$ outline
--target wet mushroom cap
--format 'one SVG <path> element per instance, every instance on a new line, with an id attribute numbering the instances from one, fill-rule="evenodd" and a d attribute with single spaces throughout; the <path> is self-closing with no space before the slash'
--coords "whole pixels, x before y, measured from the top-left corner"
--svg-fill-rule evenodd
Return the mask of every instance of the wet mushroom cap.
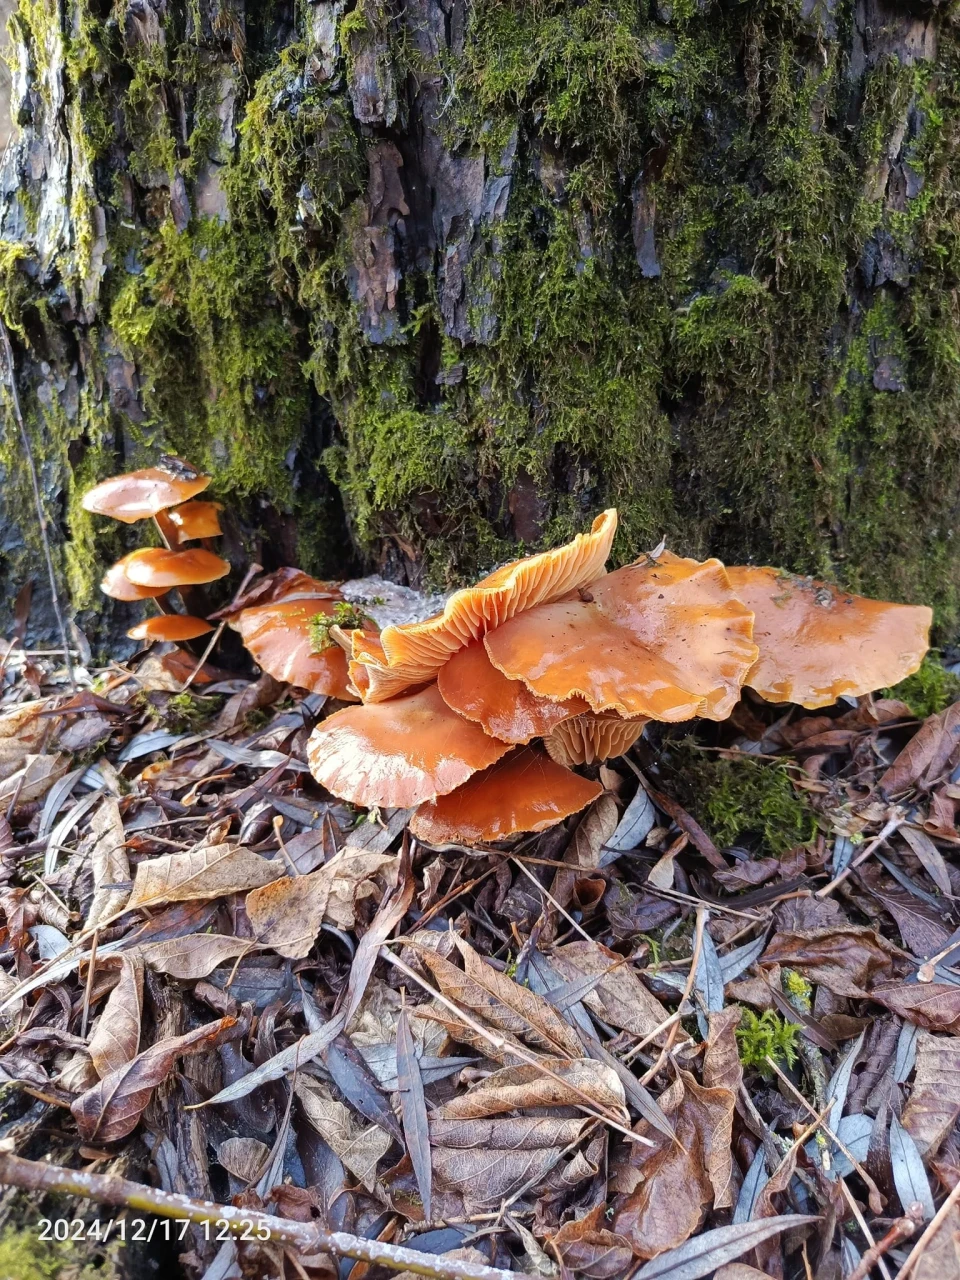
<path id="1" fill-rule="evenodd" d="M 562 721 L 544 740 L 544 745 L 551 759 L 564 766 L 589 765 L 622 755 L 641 737 L 644 727 L 649 721 L 643 716 L 629 721 L 609 714 L 603 715 L 588 713 Z"/>
<path id="2" fill-rule="evenodd" d="M 141 640 L 160 641 L 179 641 L 193 639 L 212 631 L 213 627 L 205 619 L 179 614 L 170 614 L 148 619 L 127 631 L 128 638 Z"/>
<path id="3" fill-rule="evenodd" d="M 169 550 L 162 548 L 149 548 L 136 551 L 126 558 L 126 575 L 134 584 L 169 590 L 177 587 L 204 584 L 218 579 L 230 572 L 230 566 L 227 561 L 204 549 Z"/>
<path id="4" fill-rule="evenodd" d="M 124 557 L 109 568 L 106 572 L 100 586 L 101 591 L 112 598 L 125 602 L 131 602 L 158 597 L 165 594 L 166 588 L 146 587 L 132 582 L 127 575 L 127 567 L 132 557 L 139 553 L 133 552 Z"/>
<path id="5" fill-rule="evenodd" d="M 435 683 L 416 693 L 403 695 L 391 701 L 348 708 L 326 719 L 314 729 L 306 750 L 311 773 L 330 793 L 358 805 L 408 808 L 453 790 L 479 770 L 487 768 L 511 749 L 509 744 L 487 736 L 479 726 L 457 715 L 444 703 Z"/>
<path id="6" fill-rule="evenodd" d="M 570 544 L 505 565 L 471 587 L 452 594 L 440 615 L 422 622 L 386 627 L 381 633 L 383 660 L 371 653 L 354 652 L 354 660 L 370 666 L 368 677 L 354 682 L 366 685 L 365 699 L 374 703 L 394 696 L 400 690 L 431 680 L 452 654 L 515 615 L 543 602 L 555 600 L 602 575 L 617 526 L 617 512 L 610 508 L 595 519 L 589 534 L 578 534 Z"/>
<path id="7" fill-rule="evenodd" d="M 480 723 L 486 733 L 511 743 L 528 743 L 532 738 L 548 735 L 565 719 L 589 711 L 588 705 L 581 697 L 555 702 L 536 696 L 519 680 L 507 679 L 490 661 L 482 640 L 476 640 L 452 656 L 438 674 L 438 688 L 447 705 L 467 719 Z"/>
<path id="8" fill-rule="evenodd" d="M 222 504 L 211 501 L 191 501 L 168 511 L 168 518 L 177 531 L 180 541 L 220 536 L 222 532 L 219 519 L 219 512 L 223 509 Z"/>
<path id="9" fill-rule="evenodd" d="M 186 474 L 179 476 L 160 467 L 152 467 L 108 478 L 92 488 L 83 496 L 82 505 L 85 510 L 110 517 L 125 523 L 134 523 L 154 516 L 162 510 L 185 502 L 208 487 L 211 477 L 197 473 L 188 464 L 182 463 Z"/>
<path id="10" fill-rule="evenodd" d="M 857 696 L 895 684 L 918 669 L 928 648 L 932 611 L 928 607 L 887 603 L 856 596 L 817 581 L 788 574 L 770 567 L 741 566 L 728 568 L 731 584 L 739 597 L 755 613 L 754 636 L 760 651 L 745 683 L 770 702 L 794 702 L 811 709 L 831 705 L 842 695 Z"/>
<path id="11" fill-rule="evenodd" d="M 516 750 L 491 767 L 475 775 L 458 789 L 420 806 L 410 823 L 410 830 L 417 838 L 432 844 L 470 844 L 501 840 L 518 832 L 540 832 L 584 808 L 601 794 L 603 789 L 598 783 L 585 779 L 556 763 L 534 746 Z"/>
<path id="12" fill-rule="evenodd" d="M 342 649 L 333 643 L 319 652 L 314 651 L 311 624 L 318 614 L 329 616 L 337 603 L 323 596 L 305 599 L 285 600 L 245 609 L 232 620 L 244 644 L 262 670 L 276 679 L 316 693 L 354 702 L 355 696 L 348 688 L 347 658 Z"/>
<path id="13" fill-rule="evenodd" d="M 511 679 L 522 679 L 537 695 L 557 701 L 580 694 L 595 712 L 610 710 L 626 718 L 641 716 L 675 723 L 697 715 L 713 719 L 726 719 L 738 700 L 743 681 L 758 652 L 752 638 L 753 612 L 736 598 L 719 560 L 699 562 L 664 553 L 655 562 L 645 559 L 608 575 L 581 591 L 579 599 L 537 606 L 485 635 L 485 646 L 493 664 Z"/>

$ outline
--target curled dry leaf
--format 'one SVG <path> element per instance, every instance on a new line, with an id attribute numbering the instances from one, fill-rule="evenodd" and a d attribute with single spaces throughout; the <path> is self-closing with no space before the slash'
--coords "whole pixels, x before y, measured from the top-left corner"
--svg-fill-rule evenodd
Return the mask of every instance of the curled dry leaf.
<path id="1" fill-rule="evenodd" d="M 960 703 L 954 703 L 939 714 L 929 716 L 914 737 L 908 742 L 892 764 L 879 779 L 879 787 L 886 796 L 898 796 L 906 793 L 916 786 L 929 786 L 947 771 L 960 747 Z"/>
<path id="2" fill-rule="evenodd" d="M 550 1063 L 553 1076 L 547 1076 L 534 1065 L 526 1065 L 504 1068 L 488 1076 L 466 1094 L 445 1104 L 441 1114 L 445 1119 L 474 1119 L 504 1114 L 511 1111 L 545 1107 L 584 1106 L 584 1094 L 597 1108 L 626 1117 L 624 1088 L 617 1075 L 611 1068 L 591 1060 Z"/>
<path id="3" fill-rule="evenodd" d="M 902 1116 L 902 1125 L 914 1140 L 921 1153 L 927 1156 L 934 1155 L 960 1116 L 960 1037 L 935 1036 L 922 1030 L 916 1038 L 916 1063 L 913 1087 Z"/>
<path id="4" fill-rule="evenodd" d="M 298 1075 L 294 1087 L 306 1117 L 347 1168 L 372 1192 L 375 1184 L 377 1164 L 386 1153 L 393 1140 L 390 1134 L 373 1124 L 364 1124 L 345 1105 L 334 1098 L 327 1087 L 320 1082 L 306 1075 Z"/>
<path id="5" fill-rule="evenodd" d="M 634 1257 L 630 1240 L 607 1229 L 605 1205 L 597 1206 L 581 1219 L 564 1223 L 556 1233 L 549 1238 L 549 1244 L 567 1270 L 577 1276 L 584 1276 L 591 1280 L 611 1280 L 625 1272 Z"/>
<path id="6" fill-rule="evenodd" d="M 90 855 L 93 875 L 94 894 L 85 924 L 88 929 L 121 910 L 129 897 L 130 891 L 126 885 L 130 880 L 131 874 L 126 852 L 124 827 L 116 799 L 111 795 L 105 795 L 93 816 L 90 829 L 94 844 Z"/>
<path id="7" fill-rule="evenodd" d="M 83 1138 L 88 1142 L 109 1143 L 123 1138 L 135 1128 L 154 1090 L 170 1074 L 181 1055 L 202 1053 L 215 1048 L 241 1033 L 242 1027 L 234 1017 L 225 1017 L 197 1028 L 183 1035 L 163 1040 L 109 1073 L 99 1083 L 73 1101 L 71 1110 Z"/>
<path id="8" fill-rule="evenodd" d="M 182 853 L 169 854 L 143 862 L 138 866 L 131 896 L 126 905 L 128 909 L 159 906 L 166 903 L 214 898 L 260 887 L 282 876 L 284 868 L 281 862 L 269 862 L 244 846 L 223 843 L 211 845 L 202 845 Z"/>
<path id="9" fill-rule="evenodd" d="M 122 1067 L 136 1057 L 140 1043 L 143 990 L 143 960 L 134 951 L 121 956 L 119 981 L 110 994 L 89 1041 L 90 1056 L 97 1073 L 102 1078 Z"/>
<path id="10" fill-rule="evenodd" d="M 903 954 L 873 929 L 851 925 L 839 927 L 779 932 L 772 937 L 759 962 L 765 965 L 777 964 L 795 969 L 811 982 L 825 987 L 837 995 L 858 998 L 869 992 L 876 984 L 887 981 L 894 975 L 894 964 Z"/>

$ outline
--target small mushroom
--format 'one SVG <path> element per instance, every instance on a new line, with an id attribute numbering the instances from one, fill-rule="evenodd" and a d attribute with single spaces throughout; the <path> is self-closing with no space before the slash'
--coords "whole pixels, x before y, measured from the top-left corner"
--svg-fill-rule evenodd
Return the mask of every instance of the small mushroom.
<path id="1" fill-rule="evenodd" d="M 154 641 L 182 641 L 196 638 L 212 631 L 212 626 L 203 619 L 180 614 L 164 614 L 144 621 L 127 631 L 128 637 L 133 639 Z"/>
<path id="2" fill-rule="evenodd" d="M 617 512 L 610 508 L 595 519 L 590 534 L 579 534 L 566 546 L 509 563 L 469 588 L 453 593 L 441 614 L 425 621 L 386 627 L 380 634 L 381 653 L 363 645 L 354 652 L 353 659 L 369 668 L 365 675 L 354 675 L 354 681 L 366 701 L 377 702 L 396 696 L 398 692 L 433 679 L 451 655 L 515 615 L 544 602 L 553 601 L 601 577 L 617 525 Z"/>
<path id="3" fill-rule="evenodd" d="M 131 581 L 127 574 L 127 567 L 133 556 L 137 556 L 138 552 L 133 552 L 124 557 L 108 569 L 100 585 L 100 590 L 112 598 L 126 602 L 132 602 L 166 595 L 166 588 L 155 588 L 139 585 Z"/>
<path id="4" fill-rule="evenodd" d="M 738 597 L 755 613 L 754 636 L 760 653 L 745 682 L 769 702 L 794 702 L 812 710 L 832 704 L 842 695 L 857 696 L 897 683 L 918 669 L 928 648 L 932 611 L 928 607 L 881 602 L 843 592 L 826 584 L 768 567 L 742 566 L 728 568 L 731 584 Z"/>
<path id="5" fill-rule="evenodd" d="M 522 747 L 482 772 L 477 773 L 457 789 L 419 807 L 410 824 L 410 830 L 419 839 L 431 844 L 472 844 L 501 840 L 518 832 L 537 832 L 554 825 L 598 798 L 603 789 L 598 783 L 585 779 L 556 763 L 536 747 Z"/>
<path id="6" fill-rule="evenodd" d="M 628 721 L 611 714 L 600 715 L 589 712 L 563 721 L 544 740 L 544 745 L 552 760 L 565 766 L 589 765 L 622 755 L 639 739 L 648 720 L 642 716 Z"/>
<path id="7" fill-rule="evenodd" d="M 192 501 L 167 511 L 168 519 L 176 533 L 179 544 L 190 540 L 216 537 L 222 534 L 218 513 L 223 509 L 222 504 L 211 501 Z"/>
<path id="8" fill-rule="evenodd" d="M 519 680 L 507 679 L 490 661 L 482 640 L 476 640 L 454 654 L 438 674 L 437 686 L 446 704 L 467 719 L 480 723 L 486 733 L 510 743 L 528 743 L 532 738 L 546 736 L 569 717 L 576 717 L 590 709 L 585 700 L 577 697 L 557 702 L 536 696 Z"/>
<path id="9" fill-rule="evenodd" d="M 484 643 L 493 664 L 510 679 L 521 679 L 539 696 L 558 701 L 580 694 L 595 712 L 612 711 L 628 719 L 641 716 L 674 723 L 697 716 L 718 720 L 728 717 L 740 695 L 742 683 L 758 653 L 752 638 L 753 613 L 734 594 L 720 561 L 699 562 L 663 552 L 655 561 L 647 558 L 603 577 L 578 598 L 530 608 L 486 635 Z"/>
<path id="10" fill-rule="evenodd" d="M 112 477 L 96 485 L 83 496 L 82 505 L 85 510 L 110 517 L 125 523 L 133 523 L 153 517 L 165 509 L 187 501 L 208 487 L 212 477 L 200 473 L 188 463 L 178 458 L 164 459 L 161 465 Z"/>
<path id="11" fill-rule="evenodd" d="M 314 648 L 311 624 L 318 614 L 332 615 L 335 602 L 325 597 L 307 597 L 280 601 L 246 608 L 230 623 L 239 631 L 243 643 L 262 670 L 276 679 L 308 690 L 347 701 L 357 700 L 348 685 L 347 658 L 342 649 L 333 643 L 317 653 Z"/>
<path id="12" fill-rule="evenodd" d="M 134 552 L 125 559 L 125 572 L 130 581 L 139 586 L 146 586 L 164 591 L 185 586 L 205 584 L 225 576 L 231 569 L 227 561 L 204 549 L 170 550 L 162 548 L 145 548 Z"/>
<path id="13" fill-rule="evenodd" d="M 418 692 L 406 694 L 391 701 L 348 708 L 319 723 L 308 741 L 307 754 L 311 773 L 331 793 L 356 805 L 409 808 L 455 789 L 477 771 L 486 768 L 510 750 L 510 745 L 489 736 L 477 725 L 462 718 L 447 706 L 434 683 Z"/>

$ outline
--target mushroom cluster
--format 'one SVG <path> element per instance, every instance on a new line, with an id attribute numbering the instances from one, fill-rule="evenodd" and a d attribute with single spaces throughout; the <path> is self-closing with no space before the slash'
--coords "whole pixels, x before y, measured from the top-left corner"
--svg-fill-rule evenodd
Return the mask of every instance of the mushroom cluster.
<path id="1" fill-rule="evenodd" d="M 157 466 L 112 477 L 91 488 L 82 499 L 83 509 L 130 524 L 153 519 L 164 546 L 139 549 L 125 556 L 108 570 L 100 586 L 106 595 L 124 602 L 153 599 L 161 612 L 127 631 L 131 638 L 152 642 L 192 640 L 214 629 L 205 618 L 191 615 L 191 589 L 218 579 L 229 573 L 230 564 L 210 550 L 209 540 L 220 534 L 219 503 L 193 500 L 212 480 L 183 459 L 163 454 Z M 177 589 L 188 613 L 174 612 L 169 593 Z M 184 544 L 200 540 L 202 546 L 186 548 Z"/>
<path id="2" fill-rule="evenodd" d="M 820 707 L 895 683 L 916 670 L 928 648 L 929 608 L 872 601 L 767 567 L 726 567 L 714 558 L 701 562 L 660 550 L 610 574 L 604 570 L 617 524 L 617 511 L 607 510 L 567 546 L 513 562 L 449 598 L 442 613 L 426 621 L 387 627 L 379 634 L 368 628 L 331 627 L 329 634 L 347 650 L 349 682 L 363 704 L 338 711 L 315 727 L 307 747 L 311 772 L 332 794 L 360 806 L 415 808 L 410 831 L 429 844 L 474 844 L 545 829 L 587 806 L 603 788 L 573 769 L 624 754 L 652 721 L 729 718 L 746 684 L 769 701 Z"/>

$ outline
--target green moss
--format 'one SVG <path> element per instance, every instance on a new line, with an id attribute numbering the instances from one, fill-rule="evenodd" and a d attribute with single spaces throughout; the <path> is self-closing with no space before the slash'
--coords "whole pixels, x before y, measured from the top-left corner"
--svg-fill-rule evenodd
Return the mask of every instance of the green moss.
<path id="1" fill-rule="evenodd" d="M 688 805 L 720 847 L 727 847 L 741 841 L 760 840 L 763 854 L 780 854 L 814 839 L 817 831 L 816 818 L 792 784 L 789 766 L 778 762 L 761 761 L 753 757 L 720 758 L 699 748 L 691 740 L 670 749 L 669 763 Z"/>
<path id="2" fill-rule="evenodd" d="M 311 645 L 312 650 L 318 653 L 335 645 L 336 641 L 330 637 L 330 630 L 334 625 L 345 630 L 360 629 L 371 625 L 372 620 L 357 606 L 348 602 L 337 602 L 331 614 L 319 613 L 310 619 L 309 626 Z"/>
<path id="3" fill-rule="evenodd" d="M 921 719 L 941 712 L 960 697 L 960 677 L 945 670 L 937 654 L 935 650 L 926 656 L 918 670 L 895 686 L 883 690 L 881 696 L 906 702 L 914 715 Z"/>
<path id="4" fill-rule="evenodd" d="M 787 1022 L 770 1009 L 758 1015 L 753 1010 L 743 1009 L 740 1025 L 735 1032 L 741 1062 L 745 1068 L 755 1068 L 766 1074 L 772 1074 L 768 1058 L 791 1069 L 797 1060 L 796 1038 L 803 1029 L 800 1025 Z"/>

